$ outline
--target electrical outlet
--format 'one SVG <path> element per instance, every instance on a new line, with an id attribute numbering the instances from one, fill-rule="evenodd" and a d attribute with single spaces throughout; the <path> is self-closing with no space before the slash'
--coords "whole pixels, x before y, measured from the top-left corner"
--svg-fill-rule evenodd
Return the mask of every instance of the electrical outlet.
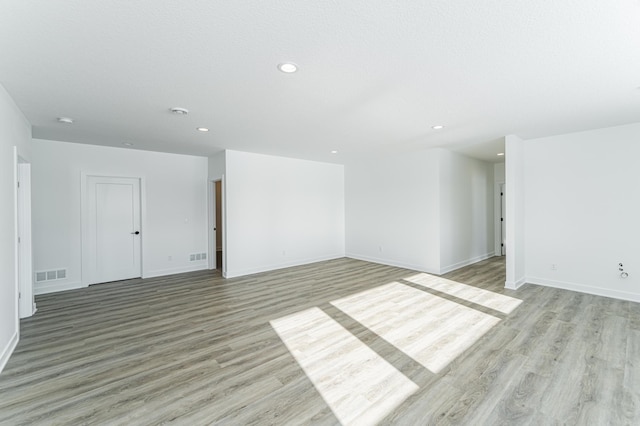
<path id="1" fill-rule="evenodd" d="M 172 255 L 169 255 L 168 257 L 168 261 L 172 261 Z"/>
<path id="2" fill-rule="evenodd" d="M 557 271 L 557 264 L 551 264 L 550 267 L 550 269 L 555 271 L 556 269 Z"/>

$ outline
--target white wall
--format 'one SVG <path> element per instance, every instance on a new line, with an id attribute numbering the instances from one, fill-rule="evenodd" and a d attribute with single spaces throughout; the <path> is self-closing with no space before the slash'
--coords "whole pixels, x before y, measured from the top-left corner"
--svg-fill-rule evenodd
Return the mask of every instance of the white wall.
<path id="1" fill-rule="evenodd" d="M 444 273 L 494 256 L 494 168 L 493 164 L 468 157 L 464 155 L 446 150 L 440 150 L 440 273 Z"/>
<path id="2" fill-rule="evenodd" d="M 505 163 L 498 163 L 494 164 L 494 181 L 497 183 L 505 183 Z"/>
<path id="3" fill-rule="evenodd" d="M 220 180 L 224 176 L 226 167 L 226 151 L 222 151 L 208 158 L 208 172 L 210 181 L 216 180 Z"/>
<path id="4" fill-rule="evenodd" d="M 189 254 L 207 252 L 207 157 L 198 157 L 34 139 L 33 144 L 33 198 L 34 270 L 40 271 L 58 268 L 68 268 L 67 279 L 36 284 L 36 294 L 81 287 L 81 173 L 129 177 L 139 177 L 143 179 L 143 197 L 142 248 L 143 278 L 206 268 L 207 260 L 190 262 Z"/>
<path id="5" fill-rule="evenodd" d="M 506 183 L 506 276 L 505 288 L 516 289 L 523 285 L 526 281 L 525 256 L 525 218 L 526 214 L 525 207 L 526 188 L 525 171 L 525 142 L 513 134 L 505 137 L 505 151 L 506 161 L 505 165 Z"/>
<path id="6" fill-rule="evenodd" d="M 2 205 L 0 212 L 0 270 L 2 274 L 0 281 L 0 371 L 2 370 L 18 342 L 19 336 L 17 272 L 15 245 L 16 231 L 16 201 L 15 194 L 16 174 L 14 154 L 14 147 L 17 147 L 17 154 L 27 160 L 30 160 L 31 129 L 30 125 L 4 88 L 0 84 L 0 198 Z"/>
<path id="7" fill-rule="evenodd" d="M 629 125 L 525 141 L 526 217 L 526 266 L 528 282 L 541 284 L 631 300 L 640 301 L 640 168 L 637 163 L 640 158 L 640 123 Z M 630 277 L 622 280 L 617 266 L 622 261 Z M 550 265 L 556 265 L 555 271 Z"/>
<path id="8" fill-rule="evenodd" d="M 427 272 L 438 273 L 440 269 L 440 243 L 439 172 L 440 150 L 435 149 L 405 154 L 392 155 L 381 158 L 364 160 L 347 164 L 345 169 L 346 183 L 346 238 L 347 256 L 353 258 L 409 268 Z"/>
<path id="9" fill-rule="evenodd" d="M 233 277 L 344 256 L 344 166 L 338 165 L 233 151 L 226 151 L 225 200 L 226 277 Z"/>
<path id="10" fill-rule="evenodd" d="M 430 149 L 349 163 L 346 167 L 346 237 L 347 256 L 354 258 L 440 274 L 494 255 L 494 227 L 493 220 L 494 186 L 493 165 L 485 162 L 443 149 Z"/>

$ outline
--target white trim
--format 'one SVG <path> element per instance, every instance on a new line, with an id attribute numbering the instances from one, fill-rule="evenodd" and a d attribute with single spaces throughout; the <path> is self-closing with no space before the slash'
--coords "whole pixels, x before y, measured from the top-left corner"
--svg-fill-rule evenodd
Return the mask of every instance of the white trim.
<path id="1" fill-rule="evenodd" d="M 221 177 L 213 179 L 209 178 L 208 183 L 208 213 L 207 217 L 208 229 L 208 260 L 207 267 L 212 270 L 217 268 L 217 254 L 216 232 L 222 233 L 222 276 L 227 279 L 226 272 L 227 267 L 226 256 L 226 209 L 225 211 L 226 203 L 225 177 L 224 173 Z M 220 181 L 221 201 L 221 226 L 215 233 L 212 229 L 216 227 L 215 209 L 216 211 L 215 198 L 215 183 Z"/>
<path id="2" fill-rule="evenodd" d="M 208 213 L 207 217 L 208 227 L 208 252 L 209 250 L 208 268 L 213 270 L 221 266 L 223 277 L 226 270 L 226 265 L 224 260 L 226 243 L 225 236 L 225 204 L 224 175 L 219 178 L 208 180 Z M 216 212 L 217 208 L 215 201 L 215 187 L 217 182 L 220 182 L 220 193 L 221 207 L 220 205 L 221 217 L 220 219 L 221 227 L 214 232 L 217 222 Z M 217 251 L 221 251 L 223 255 L 222 265 L 217 265 Z M 222 248 L 218 250 L 217 245 L 217 232 L 221 233 Z"/>
<path id="3" fill-rule="evenodd" d="M 350 253 L 346 253 L 345 257 L 353 259 L 358 260 L 390 266 L 398 267 L 415 271 L 428 273 L 431 274 L 440 275 L 439 271 L 432 269 L 425 268 L 424 266 L 412 264 L 390 260 L 367 256 Z"/>
<path id="4" fill-rule="evenodd" d="M 477 256 L 473 258 L 450 265 L 449 266 L 441 267 L 440 271 L 440 275 L 447 273 L 466 266 L 488 259 L 495 256 L 495 252 L 491 252 L 483 255 Z"/>
<path id="5" fill-rule="evenodd" d="M 502 256 L 502 234 L 501 211 L 502 207 L 501 190 L 501 186 L 506 184 L 503 182 L 495 182 L 494 185 L 494 252 L 496 256 Z"/>
<path id="6" fill-rule="evenodd" d="M 215 244 L 215 231 L 214 233 L 215 223 L 214 217 L 215 215 L 215 199 L 214 195 L 215 189 L 215 181 L 212 180 L 208 180 L 207 185 L 207 213 L 208 235 L 208 258 L 207 267 L 211 270 L 216 269 Z"/>
<path id="7" fill-rule="evenodd" d="M 221 184 L 221 212 L 222 216 L 221 220 L 222 230 L 222 276 L 226 278 L 227 276 L 227 269 L 228 265 L 227 258 L 228 251 L 227 238 L 227 221 L 226 208 L 227 204 L 226 195 L 226 178 L 224 173 L 220 178 Z"/>
<path id="8" fill-rule="evenodd" d="M 552 280 L 535 277 L 527 277 L 527 282 L 533 284 L 554 288 L 572 291 L 594 295 L 635 302 L 640 302 L 640 294 L 591 286 L 583 284 Z"/>
<path id="9" fill-rule="evenodd" d="M 17 212 L 18 216 L 18 234 L 21 242 L 18 244 L 19 284 L 20 297 L 19 300 L 19 312 L 20 318 L 26 318 L 31 316 L 35 313 L 35 309 L 32 255 L 32 232 L 31 209 L 31 165 L 27 161 L 18 156 L 17 172 L 20 186 L 17 190 L 18 194 L 17 198 L 18 204 Z"/>
<path id="10" fill-rule="evenodd" d="M 140 269 L 141 277 L 145 277 L 145 245 L 147 226 L 146 203 L 146 178 L 143 176 L 138 176 L 137 179 L 139 179 L 140 213 L 140 244 Z"/>
<path id="11" fill-rule="evenodd" d="M 74 282 L 58 282 L 44 283 L 36 284 L 34 291 L 35 295 L 39 295 L 51 293 L 63 291 L 73 290 L 87 287 L 87 285 L 83 285 L 79 280 Z"/>
<path id="12" fill-rule="evenodd" d="M 144 274 L 142 278 L 144 279 L 177 274 L 196 271 L 203 270 L 208 270 L 208 265 L 204 260 L 199 262 L 194 262 L 198 264 L 189 266 L 172 268 L 159 270 L 155 270 L 149 271 Z"/>
<path id="13" fill-rule="evenodd" d="M 15 324 L 14 334 L 0 357 L 0 372 L 4 366 L 13 352 L 20 338 L 19 294 L 20 290 L 19 279 L 19 271 L 18 216 L 18 167 L 19 161 L 18 146 L 13 146 L 14 168 L 14 180 L 13 207 L 14 229 L 14 304 L 15 316 L 14 320 Z"/>
<path id="14" fill-rule="evenodd" d="M 0 355 L 0 372 L 2 372 L 7 363 L 9 359 L 13 353 L 19 341 L 19 333 L 15 332 L 9 341 L 6 347 L 5 347 Z"/>
<path id="15" fill-rule="evenodd" d="M 339 259 L 345 257 L 345 256 L 341 254 L 330 255 L 298 260 L 261 267 L 247 269 L 243 270 L 226 272 L 223 276 L 226 278 L 234 278 L 253 274 L 272 271 L 292 267 L 305 265 L 325 261 Z"/>
<path id="16" fill-rule="evenodd" d="M 505 281 L 505 288 L 508 289 L 512 290 L 516 290 L 523 286 L 525 284 L 529 282 L 526 277 L 522 277 L 522 278 L 514 282 L 510 281 Z"/>

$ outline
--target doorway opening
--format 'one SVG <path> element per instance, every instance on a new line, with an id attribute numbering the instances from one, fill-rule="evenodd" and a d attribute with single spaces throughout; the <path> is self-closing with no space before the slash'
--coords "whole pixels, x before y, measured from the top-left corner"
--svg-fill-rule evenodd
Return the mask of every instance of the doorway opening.
<path id="1" fill-rule="evenodd" d="M 36 311 L 33 283 L 32 250 L 31 203 L 31 165 L 23 158 L 16 154 L 16 170 L 17 174 L 16 193 L 16 221 L 17 229 L 16 248 L 17 270 L 18 294 L 19 300 L 18 307 L 19 317 L 24 318 L 32 316 Z"/>
<path id="2" fill-rule="evenodd" d="M 209 187 L 210 209 L 209 220 L 210 226 L 209 245 L 210 253 L 209 269 L 217 269 L 224 277 L 225 268 L 224 241 L 223 237 L 224 233 L 223 224 L 223 190 L 222 179 L 211 181 Z"/>

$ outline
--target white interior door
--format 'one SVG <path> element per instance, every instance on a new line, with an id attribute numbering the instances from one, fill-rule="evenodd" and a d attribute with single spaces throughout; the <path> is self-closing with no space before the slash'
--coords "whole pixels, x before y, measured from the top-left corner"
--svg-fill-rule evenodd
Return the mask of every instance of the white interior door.
<path id="1" fill-rule="evenodd" d="M 86 188 L 88 222 L 87 227 L 88 284 L 121 280 L 141 277 L 141 238 L 140 215 L 140 180 L 136 178 L 124 178 L 88 176 Z"/>

